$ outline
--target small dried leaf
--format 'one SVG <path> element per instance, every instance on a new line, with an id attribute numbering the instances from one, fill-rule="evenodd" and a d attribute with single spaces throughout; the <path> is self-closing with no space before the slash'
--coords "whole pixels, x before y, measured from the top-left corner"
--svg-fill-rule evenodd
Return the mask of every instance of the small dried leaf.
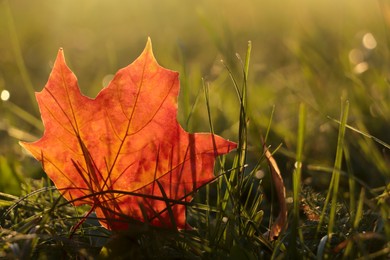
<path id="1" fill-rule="evenodd" d="M 271 172 L 273 183 L 275 187 L 277 197 L 279 204 L 279 213 L 276 219 L 272 225 L 270 231 L 268 235 L 271 241 L 277 239 L 281 231 L 287 223 L 287 214 L 286 193 L 284 183 L 280 171 L 276 162 L 269 150 L 265 147 L 265 155 L 267 159 Z"/>

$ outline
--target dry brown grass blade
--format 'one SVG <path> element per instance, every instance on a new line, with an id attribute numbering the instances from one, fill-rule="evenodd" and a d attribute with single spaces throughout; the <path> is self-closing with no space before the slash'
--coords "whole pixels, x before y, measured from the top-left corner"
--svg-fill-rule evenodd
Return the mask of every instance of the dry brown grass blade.
<path id="1" fill-rule="evenodd" d="M 267 159 L 271 172 L 272 178 L 276 193 L 279 204 L 279 213 L 275 221 L 272 225 L 270 231 L 266 234 L 271 241 L 277 239 L 281 231 L 287 224 L 287 213 L 286 196 L 286 192 L 283 180 L 280 171 L 276 162 L 269 150 L 265 147 L 265 155 Z"/>

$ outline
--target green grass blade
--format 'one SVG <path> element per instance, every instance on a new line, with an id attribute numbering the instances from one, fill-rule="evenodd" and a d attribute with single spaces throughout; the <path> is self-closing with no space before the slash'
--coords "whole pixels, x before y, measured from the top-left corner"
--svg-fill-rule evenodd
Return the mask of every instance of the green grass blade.
<path id="1" fill-rule="evenodd" d="M 203 80 L 204 99 L 205 97 L 207 112 L 209 123 L 210 131 L 213 135 L 214 133 L 214 129 L 211 116 L 210 100 L 209 97 L 209 87 Z"/>
<path id="2" fill-rule="evenodd" d="M 352 126 L 348 125 L 345 127 L 364 136 L 368 138 L 373 140 L 375 142 L 381 145 L 387 149 L 390 150 L 390 144 L 389 144 L 374 136 L 356 128 Z M 341 123 L 340 121 L 328 116 L 329 119 L 339 124 Z"/>
<path id="3" fill-rule="evenodd" d="M 157 183 L 160 190 L 165 203 L 166 203 L 166 207 L 170 220 L 171 223 L 173 227 L 177 227 L 177 226 L 174 214 L 172 208 L 172 206 L 169 201 L 168 196 L 167 196 L 163 186 L 157 179 L 156 182 Z"/>
<path id="4" fill-rule="evenodd" d="M 266 135 L 265 133 L 264 141 L 262 142 L 267 143 L 268 138 L 271 128 L 271 126 L 273 118 L 275 111 L 275 106 L 273 106 L 271 112 L 268 123 L 266 130 Z"/>
<path id="5" fill-rule="evenodd" d="M 363 210 L 365 194 L 365 190 L 366 189 L 362 188 L 360 194 L 357 208 L 354 221 L 353 224 L 353 228 L 356 229 L 358 228 L 359 224 L 362 219 L 363 215 Z"/>
<path id="6" fill-rule="evenodd" d="M 353 168 L 351 164 L 351 159 L 349 150 L 347 146 L 345 146 L 344 149 L 344 154 L 347 168 L 348 176 L 349 196 L 349 212 L 350 210 L 352 216 L 354 216 L 356 208 L 355 188 L 356 184 L 353 173 Z"/>
<path id="7" fill-rule="evenodd" d="M 246 56 L 244 67 L 245 78 L 246 82 L 248 80 L 249 68 L 251 52 L 252 48 L 252 44 L 251 41 L 248 41 L 248 44 Z"/>
<path id="8" fill-rule="evenodd" d="M 296 159 L 296 167 L 293 173 L 293 219 L 292 221 L 290 242 L 291 246 L 288 248 L 290 256 L 294 258 L 300 257 L 299 256 L 297 248 L 297 244 L 298 232 L 300 233 L 299 236 L 301 239 L 301 243 L 304 244 L 301 232 L 299 228 L 299 221 L 300 217 L 299 215 L 300 207 L 299 209 L 300 204 L 301 182 L 302 158 L 304 141 L 306 121 L 306 106 L 302 103 L 300 104 L 299 113 L 298 134 L 297 138 Z"/>
<path id="9" fill-rule="evenodd" d="M 35 91 L 33 85 L 23 58 L 20 45 L 17 34 L 11 9 L 9 5 L 8 1 L 3 1 L 2 5 L 5 11 L 5 20 L 7 21 L 10 39 L 12 43 L 13 48 L 12 50 L 14 54 L 16 64 L 20 72 L 21 77 L 30 99 L 32 106 L 36 112 L 38 110 L 37 103 L 35 97 Z"/>
<path id="10" fill-rule="evenodd" d="M 322 237 L 318 245 L 317 252 L 317 260 L 321 260 L 324 259 L 325 255 L 326 247 L 326 245 L 329 240 L 329 236 L 328 235 L 324 235 L 326 236 Z"/>
<path id="11" fill-rule="evenodd" d="M 340 177 L 340 173 L 342 164 L 343 153 L 344 147 L 344 139 L 347 122 L 348 115 L 349 109 L 349 103 L 347 100 L 344 105 L 341 119 L 341 123 L 339 128 L 339 132 L 337 145 L 336 156 L 333 173 L 334 179 L 333 186 L 333 190 L 331 207 L 328 226 L 328 235 L 330 239 L 332 234 L 335 223 L 336 210 L 338 194 Z"/>
<path id="12" fill-rule="evenodd" d="M 337 144 L 335 161 L 329 186 L 327 194 L 320 217 L 317 227 L 316 237 L 324 221 L 325 216 L 327 216 L 325 213 L 327 210 L 331 196 L 332 198 L 331 212 L 329 218 L 328 229 L 327 234 L 330 241 L 332 231 L 334 226 L 335 214 L 336 205 L 337 201 L 337 195 L 340 176 L 342 159 L 344 142 L 345 128 L 346 130 L 348 112 L 349 108 L 349 102 L 345 100 L 345 104 L 342 104 L 342 109 L 340 122 L 339 129 L 338 140 Z M 336 198 L 333 197 L 336 196 Z"/>
<path id="13" fill-rule="evenodd" d="M 4 105 L 7 109 L 9 111 L 26 122 L 30 124 L 40 131 L 42 131 L 44 130 L 43 125 L 40 119 L 37 118 L 32 114 L 23 109 L 17 105 L 13 103 L 8 100 L 7 102 L 4 102 Z"/>
<path id="14" fill-rule="evenodd" d="M 195 100 L 192 105 L 186 120 L 185 125 L 187 130 L 191 132 L 192 131 L 191 127 L 192 125 L 191 123 L 192 117 L 195 112 L 195 110 L 199 101 L 199 98 L 201 94 L 201 88 L 199 88 L 195 97 Z"/>

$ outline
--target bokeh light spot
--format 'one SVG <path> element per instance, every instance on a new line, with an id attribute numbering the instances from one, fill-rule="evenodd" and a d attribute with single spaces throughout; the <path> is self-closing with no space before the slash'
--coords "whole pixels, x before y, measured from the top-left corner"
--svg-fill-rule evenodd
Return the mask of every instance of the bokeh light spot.
<path id="1" fill-rule="evenodd" d="M 264 178 L 265 174 L 266 173 L 262 170 L 258 170 L 257 172 L 256 170 L 255 176 L 257 179 L 261 179 Z"/>
<path id="2" fill-rule="evenodd" d="M 7 90 L 2 90 L 0 96 L 1 100 L 3 101 L 7 101 L 10 97 L 10 92 Z"/>
<path id="3" fill-rule="evenodd" d="M 364 55 L 362 51 L 358 49 L 352 49 L 349 53 L 348 57 L 349 57 L 350 62 L 355 65 L 363 61 L 364 59 Z"/>
<path id="4" fill-rule="evenodd" d="M 377 42 L 374 36 L 370 33 L 367 33 L 363 36 L 362 40 L 363 46 L 367 49 L 371 49 L 369 50 L 376 48 L 377 44 Z"/>
<path id="5" fill-rule="evenodd" d="M 364 62 L 362 62 L 358 64 L 353 68 L 355 69 L 353 69 L 356 74 L 360 74 L 368 70 L 369 66 L 368 67 L 368 63 Z"/>
<path id="6" fill-rule="evenodd" d="M 110 74 L 108 74 L 103 78 L 102 83 L 103 87 L 109 86 L 108 85 L 114 77 L 114 75 Z"/>

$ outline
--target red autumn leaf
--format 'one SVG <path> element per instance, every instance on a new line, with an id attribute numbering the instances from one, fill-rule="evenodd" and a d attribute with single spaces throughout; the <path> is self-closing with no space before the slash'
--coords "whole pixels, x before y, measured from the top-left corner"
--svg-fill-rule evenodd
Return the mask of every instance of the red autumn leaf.
<path id="1" fill-rule="evenodd" d="M 93 99 L 83 96 L 79 89 L 76 78 L 65 62 L 62 49 L 59 51 L 55 64 L 45 88 L 36 95 L 45 129 L 43 137 L 34 143 L 21 143 L 37 160 L 41 161 L 45 171 L 65 198 L 75 205 L 90 204 L 96 212 L 101 224 L 110 230 L 127 229 L 126 220 L 131 219 L 148 222 L 157 226 L 173 226 L 172 218 L 178 228 L 185 228 L 185 203 L 174 203 L 189 201 L 194 190 L 214 179 L 213 169 L 216 156 L 227 153 L 236 147 L 235 143 L 226 140 L 218 136 L 207 133 L 199 133 L 191 134 L 183 130 L 177 121 L 177 98 L 179 90 L 178 73 L 165 69 L 158 65 L 153 55 L 151 43 L 149 39 L 143 53 L 130 65 L 118 71 L 113 80 Z"/>

